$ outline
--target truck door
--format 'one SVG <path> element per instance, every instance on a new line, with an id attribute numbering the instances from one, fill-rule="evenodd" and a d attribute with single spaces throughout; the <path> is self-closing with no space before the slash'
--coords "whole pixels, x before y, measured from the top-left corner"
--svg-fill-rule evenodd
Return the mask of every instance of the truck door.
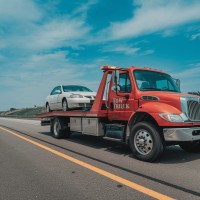
<path id="1" fill-rule="evenodd" d="M 108 116 L 110 120 L 128 120 L 131 114 L 133 113 L 134 109 L 134 89 L 131 82 L 130 78 L 129 71 L 125 71 L 123 70 L 119 71 L 119 77 L 117 78 L 118 80 L 117 85 L 116 87 L 116 82 L 113 80 L 116 78 L 115 75 L 112 75 L 112 79 L 110 85 L 108 99 L 108 106 L 109 104 L 108 111 Z M 115 73 L 114 71 L 113 74 Z"/>

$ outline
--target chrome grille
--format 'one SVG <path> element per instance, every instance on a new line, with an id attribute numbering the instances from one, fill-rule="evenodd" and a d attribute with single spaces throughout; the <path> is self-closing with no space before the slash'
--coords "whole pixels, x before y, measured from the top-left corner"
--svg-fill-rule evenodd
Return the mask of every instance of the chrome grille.
<path id="1" fill-rule="evenodd" d="M 195 121 L 200 121 L 200 105 L 199 101 L 192 100 L 188 100 L 187 103 L 188 111 L 188 115 L 190 119 L 190 120 Z"/>

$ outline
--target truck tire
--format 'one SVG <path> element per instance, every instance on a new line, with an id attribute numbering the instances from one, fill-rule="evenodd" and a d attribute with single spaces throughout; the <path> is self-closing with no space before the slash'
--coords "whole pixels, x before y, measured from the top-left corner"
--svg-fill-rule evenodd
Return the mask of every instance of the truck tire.
<path id="1" fill-rule="evenodd" d="M 63 111 L 68 111 L 69 110 L 67 100 L 65 99 L 63 99 L 62 103 L 62 107 Z"/>
<path id="2" fill-rule="evenodd" d="M 66 119 L 57 117 L 53 120 L 52 120 L 50 129 L 51 129 L 52 134 L 53 132 L 53 137 L 55 137 L 57 139 L 66 138 L 70 137 L 71 134 L 68 127 Z"/>
<path id="3" fill-rule="evenodd" d="M 179 145 L 184 151 L 192 153 L 199 153 L 200 151 L 200 140 L 196 141 L 190 142 L 184 142 L 179 144 Z"/>
<path id="4" fill-rule="evenodd" d="M 134 157 L 138 159 L 143 161 L 152 162 L 154 161 L 163 153 L 164 147 L 160 133 L 159 128 L 154 125 L 147 122 L 140 122 L 138 123 L 132 127 L 129 139 L 129 144 L 132 151 Z"/>

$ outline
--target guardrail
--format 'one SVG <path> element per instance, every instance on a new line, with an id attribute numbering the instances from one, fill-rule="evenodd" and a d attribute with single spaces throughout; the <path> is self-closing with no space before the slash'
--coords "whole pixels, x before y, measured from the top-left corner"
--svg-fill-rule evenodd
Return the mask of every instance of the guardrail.
<path id="1" fill-rule="evenodd" d="M 36 115 L 0 115 L 0 118 L 23 118 L 27 119 L 28 117 L 28 119 L 32 118 L 36 118 Z"/>

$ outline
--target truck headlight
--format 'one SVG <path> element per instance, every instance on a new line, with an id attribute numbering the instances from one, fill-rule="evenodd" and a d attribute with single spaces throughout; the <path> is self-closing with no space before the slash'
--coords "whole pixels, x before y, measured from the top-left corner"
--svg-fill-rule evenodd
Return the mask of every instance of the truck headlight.
<path id="1" fill-rule="evenodd" d="M 160 117 L 165 120 L 171 122 L 183 122 L 186 120 L 183 118 L 187 117 L 182 114 L 172 114 L 166 113 L 162 113 L 158 115 L 160 116 Z"/>
<path id="2" fill-rule="evenodd" d="M 78 94 L 74 94 L 70 95 L 70 98 L 83 98 L 83 96 Z"/>

